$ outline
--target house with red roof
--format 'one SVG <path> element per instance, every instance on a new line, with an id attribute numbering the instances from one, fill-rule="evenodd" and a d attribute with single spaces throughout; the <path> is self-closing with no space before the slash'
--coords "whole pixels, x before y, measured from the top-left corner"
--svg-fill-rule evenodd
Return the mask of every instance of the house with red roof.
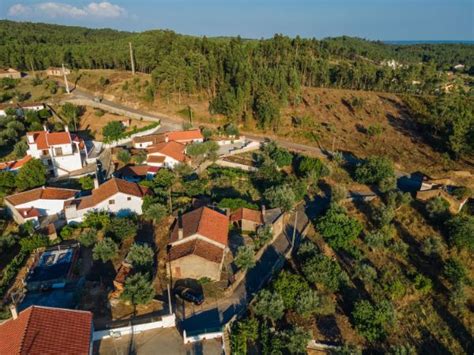
<path id="1" fill-rule="evenodd" d="M 185 153 L 185 145 L 174 141 L 160 143 L 151 146 L 147 148 L 147 157 L 146 164 L 150 166 L 157 167 L 162 168 L 160 167 L 172 168 L 181 163 L 186 163 L 187 159 Z"/>
<path id="2" fill-rule="evenodd" d="M 88 154 L 85 143 L 79 136 L 70 133 L 68 127 L 65 125 L 65 131 L 61 132 L 49 132 L 46 127 L 41 131 L 27 132 L 27 139 L 28 147 L 27 154 L 32 157 L 39 159 L 45 164 L 48 172 L 53 176 L 63 176 L 80 169 L 85 165 L 88 158 Z"/>
<path id="3" fill-rule="evenodd" d="M 168 250 L 169 271 L 171 279 L 181 279 L 186 278 L 199 279 L 205 277 L 216 281 L 220 280 L 222 268 L 225 256 L 228 250 L 228 237 L 229 221 L 227 216 L 221 213 L 206 207 L 201 207 L 185 214 L 181 216 L 176 220 L 169 239 Z"/>
<path id="4" fill-rule="evenodd" d="M 93 321 L 92 312 L 39 306 L 31 306 L 18 314 L 15 308 L 11 308 L 13 317 L 0 325 L 0 354 L 28 354 L 32 355 L 47 354 L 64 354 L 85 355 L 92 354 Z"/>
<path id="5" fill-rule="evenodd" d="M 5 162 L 0 162 L 0 171 L 7 171 L 16 172 L 22 168 L 22 166 L 32 159 L 32 157 L 28 155 L 26 155 L 26 156 L 18 160 L 11 161 Z"/>
<path id="6" fill-rule="evenodd" d="M 147 147 L 161 143 L 167 143 L 172 141 L 184 144 L 187 144 L 197 142 L 204 142 L 204 137 L 199 129 L 193 129 L 195 130 L 177 131 L 172 131 L 149 135 L 146 136 L 134 137 L 132 141 L 134 148 L 139 149 L 149 148 Z"/>
<path id="7" fill-rule="evenodd" d="M 92 211 L 105 211 L 121 216 L 129 215 L 133 213 L 138 215 L 142 215 L 142 208 L 143 198 L 152 193 L 150 189 L 136 183 L 117 178 L 112 178 L 93 190 L 91 195 L 85 196 L 80 198 L 67 201 L 64 204 L 64 211 L 66 219 L 68 223 L 74 222 L 81 223 L 86 214 Z"/>
<path id="8" fill-rule="evenodd" d="M 276 208 L 267 210 L 263 205 L 261 210 L 256 210 L 243 207 L 236 210 L 230 214 L 230 222 L 238 228 L 245 233 L 252 232 L 256 232 L 259 227 L 266 225 L 271 227 L 273 235 L 276 236 L 281 233 L 282 233 L 284 225 L 284 219 L 283 221 L 284 214 L 280 208 Z"/>
<path id="9" fill-rule="evenodd" d="M 31 220 L 35 226 L 40 224 L 42 218 L 54 216 L 62 217 L 64 202 L 73 200 L 79 192 L 79 190 L 50 187 L 41 187 L 7 196 L 3 199 L 8 212 L 19 225 Z"/>

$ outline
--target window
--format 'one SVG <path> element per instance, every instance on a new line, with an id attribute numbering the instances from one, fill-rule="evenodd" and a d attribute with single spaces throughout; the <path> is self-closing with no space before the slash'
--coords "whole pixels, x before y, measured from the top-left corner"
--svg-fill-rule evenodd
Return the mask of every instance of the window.
<path id="1" fill-rule="evenodd" d="M 130 201 L 131 199 L 131 197 L 127 197 L 127 200 Z"/>
<path id="2" fill-rule="evenodd" d="M 110 201 L 109 199 L 109 205 L 111 205 L 115 204 L 115 200 L 111 199 Z"/>
<path id="3" fill-rule="evenodd" d="M 63 155 L 63 152 L 61 147 L 57 147 L 59 148 L 55 148 L 55 154 L 56 156 L 60 156 Z"/>

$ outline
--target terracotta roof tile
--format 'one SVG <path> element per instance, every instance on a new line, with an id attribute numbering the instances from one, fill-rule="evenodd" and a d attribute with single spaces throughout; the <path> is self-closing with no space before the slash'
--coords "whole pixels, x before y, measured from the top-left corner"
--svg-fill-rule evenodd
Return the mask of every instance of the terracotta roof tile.
<path id="1" fill-rule="evenodd" d="M 178 131 L 174 131 L 166 132 L 165 135 L 168 139 L 168 141 L 174 141 L 183 143 L 190 142 L 194 140 L 196 140 L 203 139 L 203 135 L 202 135 L 200 130 L 198 129 L 194 129 L 196 130 Z"/>
<path id="2" fill-rule="evenodd" d="M 166 138 L 164 134 L 162 133 L 158 134 L 156 134 L 144 136 L 136 137 L 133 138 L 133 142 L 134 144 L 138 143 L 142 143 L 151 142 L 152 144 L 156 144 L 160 143 L 165 142 Z"/>
<path id="3" fill-rule="evenodd" d="M 147 159 L 147 163 L 164 163 L 165 159 L 165 157 L 163 156 L 149 156 Z"/>
<path id="4" fill-rule="evenodd" d="M 73 198 L 80 190 L 65 189 L 61 188 L 47 187 L 40 187 L 28 191 L 22 192 L 5 197 L 5 199 L 9 202 L 14 206 L 41 199 L 58 200 L 65 200 Z"/>
<path id="5" fill-rule="evenodd" d="M 65 208 L 75 204 L 78 210 L 92 207 L 120 192 L 125 194 L 139 197 L 143 197 L 146 195 L 151 193 L 150 189 L 139 184 L 116 178 L 112 178 L 98 187 L 97 189 L 92 190 L 92 195 L 64 203 Z"/>
<path id="6" fill-rule="evenodd" d="M 90 349 L 90 342 L 92 330 L 92 313 L 84 311 L 80 311 L 36 306 L 32 306 L 19 313 L 17 320 L 11 319 L 0 325 L 0 354 L 88 354 Z"/>
<path id="7" fill-rule="evenodd" d="M 205 241 L 201 239 L 193 239 L 191 241 L 175 245 L 170 248 L 169 255 L 169 260 L 176 260 L 183 257 L 190 255 L 196 255 L 203 258 L 216 263 L 221 263 L 222 259 L 224 255 L 224 249 Z"/>
<path id="8" fill-rule="evenodd" d="M 25 157 L 19 160 L 13 162 L 13 163 L 10 167 L 11 170 L 15 170 L 19 169 L 25 164 L 33 158 L 27 154 Z"/>
<path id="9" fill-rule="evenodd" d="M 32 136 L 36 144 L 38 149 L 48 149 L 50 146 L 66 144 L 70 144 L 72 141 L 71 136 L 69 132 L 47 132 L 49 131 L 40 131 L 28 132 L 27 135 Z"/>
<path id="10" fill-rule="evenodd" d="M 183 238 L 189 237 L 195 234 L 199 234 L 209 239 L 227 246 L 228 244 L 228 232 L 229 222 L 228 217 L 207 207 L 202 207 L 185 214 L 181 217 L 183 230 Z M 178 240 L 178 233 L 179 225 L 178 220 L 175 224 L 170 236 L 170 242 L 172 243 Z"/>
<path id="11" fill-rule="evenodd" d="M 262 224 L 263 223 L 263 219 L 262 212 L 260 211 L 250 209 L 246 208 L 240 208 L 230 215 L 230 220 L 233 221 L 247 220 Z"/>
<path id="12" fill-rule="evenodd" d="M 41 215 L 39 210 L 33 207 L 29 208 L 17 209 L 17 210 L 23 218 L 29 218 L 38 217 Z"/>
<path id="13" fill-rule="evenodd" d="M 148 154 L 159 153 L 165 155 L 174 159 L 178 161 L 185 161 L 186 157 L 185 156 L 185 145 L 174 141 L 172 141 L 165 143 L 161 143 L 151 146 L 147 148 Z"/>
<path id="14" fill-rule="evenodd" d="M 149 167 L 148 165 L 127 165 L 116 171 L 116 173 L 120 174 L 120 176 L 125 176 L 129 177 L 138 176 L 144 176 L 147 174 Z"/>

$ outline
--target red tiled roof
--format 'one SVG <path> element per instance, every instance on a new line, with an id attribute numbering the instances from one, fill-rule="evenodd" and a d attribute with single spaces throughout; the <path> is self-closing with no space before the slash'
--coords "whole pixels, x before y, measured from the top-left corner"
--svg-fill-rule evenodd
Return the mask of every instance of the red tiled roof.
<path id="1" fill-rule="evenodd" d="M 0 170 L 8 169 L 11 170 L 17 170 L 19 169 L 26 163 L 33 158 L 27 154 L 25 157 L 19 160 L 6 162 L 0 162 Z"/>
<path id="2" fill-rule="evenodd" d="M 156 174 L 159 170 L 160 169 L 159 167 L 151 166 L 148 169 L 148 173 L 152 174 Z"/>
<path id="3" fill-rule="evenodd" d="M 33 207 L 30 208 L 18 209 L 17 210 L 23 218 L 28 218 L 39 217 L 40 215 L 40 211 L 37 209 Z"/>
<path id="4" fill-rule="evenodd" d="M 149 156 L 147 159 L 147 163 L 163 163 L 165 161 L 165 157 L 163 156 Z"/>
<path id="5" fill-rule="evenodd" d="M 262 212 L 260 211 L 250 209 L 246 208 L 240 208 L 230 215 L 230 219 L 231 221 L 235 221 L 246 220 L 261 224 L 263 223 L 263 219 Z"/>
<path id="6" fill-rule="evenodd" d="M 191 241 L 171 246 L 169 253 L 169 260 L 171 261 L 190 255 L 196 255 L 215 263 L 221 263 L 222 259 L 224 255 L 224 248 L 221 248 L 206 241 L 201 239 L 193 239 Z"/>
<path id="7" fill-rule="evenodd" d="M 178 161 L 185 161 L 185 145 L 174 141 L 172 141 L 165 143 L 161 143 L 151 146 L 147 148 L 148 154 L 159 153 L 165 155 L 174 159 Z"/>
<path id="8" fill-rule="evenodd" d="M 14 162 L 13 163 L 10 167 L 11 170 L 15 170 L 19 169 L 25 164 L 33 158 L 27 154 L 25 157 L 21 159 Z"/>
<path id="9" fill-rule="evenodd" d="M 79 190 L 49 187 L 41 187 L 27 191 L 22 192 L 5 197 L 5 199 L 9 202 L 14 206 L 33 201 L 41 199 L 58 200 L 66 200 L 74 197 L 79 191 Z"/>
<path id="10" fill-rule="evenodd" d="M 92 313 L 84 311 L 71 310 L 36 306 L 31 306 L 19 314 L 17 319 L 11 319 L 0 325 L 0 354 L 88 354 L 90 349 L 90 344 L 92 332 Z"/>
<path id="11" fill-rule="evenodd" d="M 202 207 L 185 214 L 181 217 L 183 232 L 183 238 L 189 237 L 195 234 L 199 234 L 209 239 L 227 246 L 228 244 L 228 230 L 229 222 L 228 217 L 207 207 Z M 170 236 L 170 242 L 172 243 L 178 240 L 178 234 L 179 224 L 177 220 L 175 224 Z"/>
<path id="12" fill-rule="evenodd" d="M 69 132 L 48 132 L 43 130 L 43 131 L 28 132 L 27 135 L 32 136 L 36 145 L 38 149 L 48 149 L 50 146 L 66 144 L 70 144 L 72 141 L 71 136 Z"/>
<path id="13" fill-rule="evenodd" d="M 152 144 L 156 144 L 160 143 L 165 142 L 166 139 L 165 134 L 161 133 L 159 134 L 148 135 L 146 136 L 134 137 L 132 140 L 134 144 L 139 143 L 144 143 L 151 142 Z"/>
<path id="14" fill-rule="evenodd" d="M 64 206 L 67 207 L 71 205 L 76 205 L 78 210 L 88 208 L 95 206 L 101 202 L 106 200 L 120 192 L 129 195 L 140 197 L 142 197 L 152 192 L 150 189 L 139 184 L 116 178 L 112 178 L 98 187 L 97 189 L 92 190 L 92 195 L 71 201 L 67 201 Z"/>
<path id="15" fill-rule="evenodd" d="M 189 142 L 194 140 L 203 139 L 203 135 L 202 135 L 200 130 L 198 129 L 194 129 L 196 130 L 180 131 L 174 131 L 166 132 L 165 134 L 168 139 L 168 141 L 185 142 Z"/>
<path id="16" fill-rule="evenodd" d="M 118 170 L 116 172 L 122 176 L 144 176 L 147 174 L 149 167 L 148 165 L 127 165 Z"/>

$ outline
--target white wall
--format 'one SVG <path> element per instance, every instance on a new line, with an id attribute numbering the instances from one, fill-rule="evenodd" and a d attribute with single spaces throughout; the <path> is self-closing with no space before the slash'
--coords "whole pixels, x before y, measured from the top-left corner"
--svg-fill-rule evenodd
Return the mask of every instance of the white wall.
<path id="1" fill-rule="evenodd" d="M 223 338 L 223 331 L 217 332 L 215 332 L 205 333 L 193 336 L 187 337 L 185 329 L 183 332 L 183 336 L 184 344 L 185 344 L 202 341 L 203 340 L 207 340 L 219 338 Z"/>
<path id="2" fill-rule="evenodd" d="M 68 223 L 72 222 L 76 222 L 80 223 L 83 219 L 86 214 L 91 211 L 107 211 L 111 213 L 117 213 L 124 210 L 129 210 L 139 215 L 143 214 L 142 213 L 142 198 L 135 196 L 129 195 L 119 192 L 106 200 L 101 202 L 93 207 L 79 210 L 75 210 L 70 208 L 65 209 L 66 218 Z M 114 200 L 114 204 L 109 203 L 110 200 Z"/>
<path id="3" fill-rule="evenodd" d="M 109 338 L 114 336 L 118 336 L 127 335 L 133 333 L 135 334 L 154 329 L 161 328 L 170 328 L 176 326 L 176 318 L 174 314 L 163 316 L 161 320 L 159 321 L 136 325 L 98 331 L 93 332 L 93 340 L 95 341 Z"/>
<path id="4" fill-rule="evenodd" d="M 147 165 L 152 166 L 159 167 L 163 167 L 161 166 L 167 167 L 173 169 L 176 165 L 180 164 L 180 161 L 177 160 L 166 155 L 157 152 L 155 153 L 151 153 L 147 155 L 150 156 L 161 156 L 165 157 L 165 159 L 163 163 L 148 163 L 147 161 Z"/>
<path id="5" fill-rule="evenodd" d="M 16 209 L 19 209 L 35 207 L 36 208 L 48 215 L 53 215 L 59 213 L 63 210 L 65 200 L 38 199 L 33 201 L 18 205 L 15 206 Z"/>

